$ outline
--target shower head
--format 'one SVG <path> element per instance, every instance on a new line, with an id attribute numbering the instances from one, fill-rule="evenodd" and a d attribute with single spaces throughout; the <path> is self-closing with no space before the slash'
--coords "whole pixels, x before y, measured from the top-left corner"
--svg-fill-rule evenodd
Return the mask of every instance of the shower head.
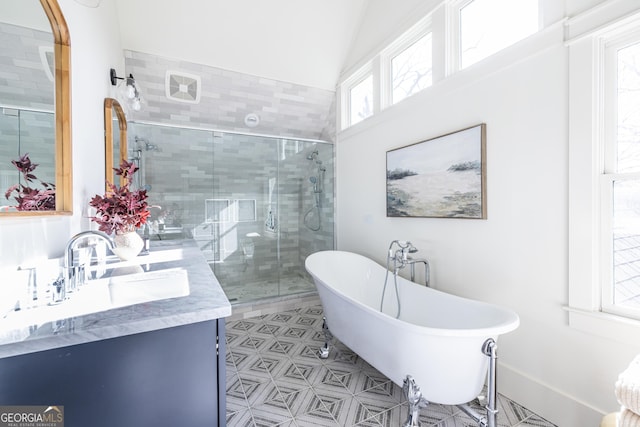
<path id="1" fill-rule="evenodd" d="M 141 137 L 135 136 L 135 141 L 138 146 L 144 146 L 144 150 L 147 151 L 161 151 L 160 149 L 157 145 L 150 142 L 146 139 Z"/>
<path id="2" fill-rule="evenodd" d="M 306 156 L 307 160 L 316 160 L 318 156 L 319 153 L 318 150 L 315 150 Z"/>
<path id="3" fill-rule="evenodd" d="M 317 181 L 317 177 L 315 176 L 311 176 L 309 179 L 310 183 L 315 184 L 316 184 Z"/>

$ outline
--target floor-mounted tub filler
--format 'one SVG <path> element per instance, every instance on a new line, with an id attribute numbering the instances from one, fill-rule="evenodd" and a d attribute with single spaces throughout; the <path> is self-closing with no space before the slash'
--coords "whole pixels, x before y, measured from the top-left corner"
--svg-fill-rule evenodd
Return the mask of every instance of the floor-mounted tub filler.
<path id="1" fill-rule="evenodd" d="M 322 357 L 328 357 L 330 336 L 334 336 L 403 389 L 409 405 L 409 414 L 405 426 L 419 426 L 418 410 L 429 402 L 458 406 L 481 426 L 497 427 L 496 342 L 498 336 L 516 329 L 520 322 L 515 312 L 491 304 L 459 297 L 414 283 L 399 276 L 397 268 L 393 270 L 394 281 L 387 280 L 387 269 L 368 258 L 354 253 L 339 251 L 320 251 L 306 258 L 306 268 L 315 281 L 324 311 L 327 342 L 320 352 Z M 468 404 L 481 394 L 486 379 L 488 388 L 486 414 L 479 414 Z M 412 246 L 405 245 L 405 255 Z"/>

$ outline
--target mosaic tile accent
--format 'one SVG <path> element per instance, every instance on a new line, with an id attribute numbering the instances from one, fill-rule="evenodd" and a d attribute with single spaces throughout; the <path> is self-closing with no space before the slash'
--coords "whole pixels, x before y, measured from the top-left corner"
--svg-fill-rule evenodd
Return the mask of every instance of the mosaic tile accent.
<path id="1" fill-rule="evenodd" d="M 227 426 L 232 427 L 284 426 L 297 427 L 320 426 L 351 427 L 399 427 L 406 419 L 408 409 L 401 389 L 336 339 L 330 357 L 325 360 L 318 358 L 317 351 L 323 342 L 322 323 L 322 308 L 319 304 L 240 320 L 227 321 Z M 477 427 L 476 423 L 455 406 L 430 404 L 421 410 L 420 421 L 423 426 L 452 427 Z M 551 427 L 555 426 L 522 406 L 499 394 L 498 426 L 503 427 L 528 426 Z M 476 402 L 471 407 L 480 412 L 481 406 Z"/>

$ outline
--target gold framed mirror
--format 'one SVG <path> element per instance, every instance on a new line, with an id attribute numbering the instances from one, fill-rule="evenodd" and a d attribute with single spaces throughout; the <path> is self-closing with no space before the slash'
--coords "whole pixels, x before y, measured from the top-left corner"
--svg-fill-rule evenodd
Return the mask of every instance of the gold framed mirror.
<path id="1" fill-rule="evenodd" d="M 46 16 L 43 21 L 49 21 L 52 43 L 49 48 L 41 49 L 40 53 L 45 69 L 45 73 L 49 72 L 49 79 L 53 81 L 53 116 L 50 134 L 43 138 L 40 147 L 36 140 L 30 149 L 30 160 L 36 164 L 49 162 L 51 170 L 45 181 L 53 181 L 54 187 L 48 187 L 52 191 L 51 202 L 44 205 L 19 203 L 15 198 L 23 195 L 19 188 L 11 193 L 9 200 L 3 199 L 11 205 L 3 203 L 0 209 L 0 216 L 21 216 L 72 215 L 72 173 L 71 128 L 70 55 L 70 38 L 67 25 L 57 0 L 37 0 L 31 3 L 19 2 L 20 6 L 39 14 L 43 11 Z M 6 192 L 14 186 L 19 184 L 26 185 L 21 179 L 20 172 L 10 163 L 19 159 L 11 155 L 1 155 L 0 162 L 8 164 L 14 171 L 4 184 L 6 188 L 0 188 L 0 196 L 4 198 Z M 11 115 L 18 116 L 21 111 L 23 99 L 14 100 L 15 110 Z M 45 140 L 53 141 L 42 150 L 41 146 Z M 33 186 L 40 190 L 39 182 L 35 181 Z M 35 171 L 36 176 L 45 170 L 40 169 Z M 10 21 L 1 23 L 5 25 L 13 25 Z M 34 113 L 28 107 L 26 113 Z M 44 112 L 50 116 L 52 112 Z M 19 153 L 19 157 L 27 153 Z M 3 114 L 7 108 L 2 108 Z M 17 3 L 12 3 L 13 8 Z M 39 114 L 43 112 L 34 111 Z"/>
<path id="2" fill-rule="evenodd" d="M 108 183 L 120 185 L 124 185 L 124 178 L 115 175 L 113 168 L 119 166 L 123 160 L 127 160 L 127 123 L 125 114 L 121 106 L 118 101 L 112 98 L 105 98 L 104 103 L 105 152 L 105 179 Z M 118 127 L 118 132 L 114 133 L 114 121 L 117 121 Z M 108 185 L 105 190 L 109 190 Z"/>

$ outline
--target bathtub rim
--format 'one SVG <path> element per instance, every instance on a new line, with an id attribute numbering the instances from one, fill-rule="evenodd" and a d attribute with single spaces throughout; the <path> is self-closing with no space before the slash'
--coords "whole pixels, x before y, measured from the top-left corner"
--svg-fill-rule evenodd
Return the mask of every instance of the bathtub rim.
<path id="1" fill-rule="evenodd" d="M 310 258 L 318 258 L 324 253 L 349 254 L 348 256 L 354 255 L 367 261 L 384 270 L 385 268 L 369 257 L 354 252 L 338 250 L 322 250 L 310 254 L 305 260 L 305 268 L 312 277 L 317 288 L 319 283 L 328 291 L 341 298 L 358 305 L 371 314 L 386 321 L 399 325 L 416 333 L 426 333 L 439 336 L 456 337 L 492 337 L 497 338 L 498 335 L 505 334 L 518 328 L 520 324 L 520 320 L 518 314 L 514 311 L 505 307 L 492 303 L 460 296 L 429 287 L 427 290 L 431 292 L 445 294 L 450 297 L 468 302 L 485 306 L 494 310 L 497 310 L 505 315 L 506 319 L 490 327 L 457 329 L 451 328 L 438 328 L 430 326 L 418 325 L 401 319 L 397 319 L 356 300 L 331 286 L 327 284 L 308 268 L 308 263 Z M 425 286 L 402 278 L 408 285 L 419 286 L 425 288 Z M 329 329 L 331 326 L 331 319 L 328 319 Z M 320 289 L 318 289 L 320 296 L 322 296 Z"/>

